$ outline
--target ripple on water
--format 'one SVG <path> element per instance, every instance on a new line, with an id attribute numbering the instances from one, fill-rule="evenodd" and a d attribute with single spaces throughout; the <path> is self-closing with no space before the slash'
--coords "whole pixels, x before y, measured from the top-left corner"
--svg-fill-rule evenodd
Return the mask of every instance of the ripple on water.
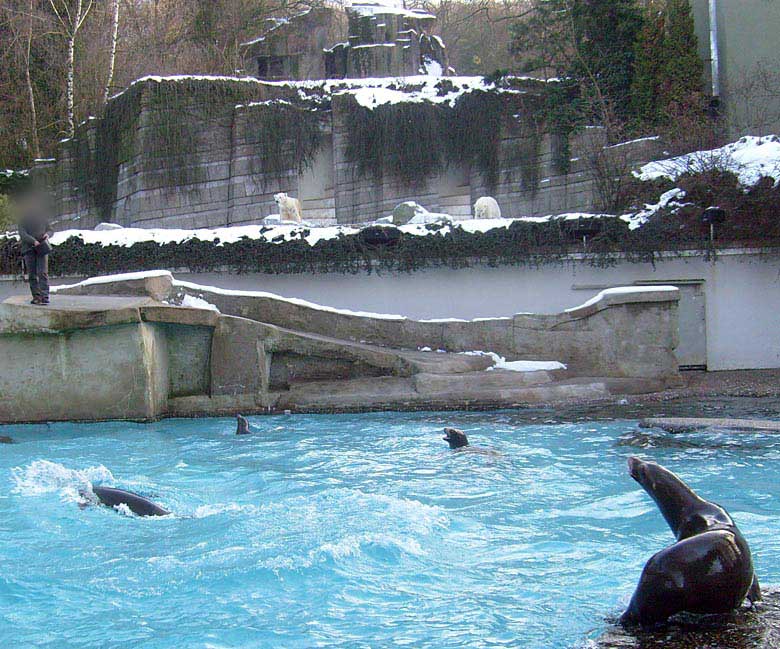
<path id="1" fill-rule="evenodd" d="M 778 583 L 780 544 L 774 523 L 780 510 L 780 471 L 775 440 L 696 436 L 692 447 L 619 445 L 618 440 L 637 428 L 634 420 L 565 422 L 547 413 L 506 413 L 426 413 L 250 418 L 257 434 L 236 439 L 233 419 L 171 420 L 150 424 L 16 426 L 9 432 L 18 442 L 0 454 L 0 529 L 4 538 L 0 548 L 0 647 L 59 647 L 365 647 L 369 646 L 565 648 L 599 638 L 627 602 L 648 556 L 674 540 L 653 503 L 626 474 L 625 460 L 632 453 L 667 464 L 702 493 L 730 509 L 750 541 L 764 585 Z M 129 488 L 156 499 L 174 514 L 157 520 L 120 515 L 105 508 L 78 509 L 77 490 L 90 481 Z M 440 438 L 443 425 L 460 426 L 485 453 L 452 453 Z"/>

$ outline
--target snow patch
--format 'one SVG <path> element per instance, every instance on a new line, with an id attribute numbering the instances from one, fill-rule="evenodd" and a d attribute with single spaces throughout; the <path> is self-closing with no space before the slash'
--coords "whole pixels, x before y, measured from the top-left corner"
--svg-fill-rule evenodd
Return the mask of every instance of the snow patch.
<path id="1" fill-rule="evenodd" d="M 774 135 L 761 137 L 755 136 L 744 136 L 737 141 L 715 149 L 694 152 L 676 157 L 649 163 L 634 172 L 634 176 L 643 181 L 650 181 L 663 178 L 675 181 L 685 173 L 699 173 L 712 170 L 732 171 L 744 187 L 753 186 L 765 177 L 774 178 L 776 186 L 780 180 L 780 137 Z"/>
<path id="2" fill-rule="evenodd" d="M 183 298 L 180 306 L 184 307 L 200 309 L 211 310 L 220 313 L 219 309 L 215 305 L 210 303 L 201 297 L 198 297 L 186 294 Z"/>
<path id="3" fill-rule="evenodd" d="M 172 278 L 172 274 L 168 271 L 162 270 L 145 271 L 93 277 L 74 284 L 52 286 L 50 289 L 51 292 L 83 286 L 108 283 L 137 280 L 142 279 L 167 276 Z"/>
<path id="4" fill-rule="evenodd" d="M 622 215 L 620 218 L 628 223 L 629 230 L 633 230 L 638 228 L 645 224 L 650 218 L 663 208 L 674 206 L 682 206 L 678 199 L 682 199 L 686 196 L 686 192 L 678 187 L 663 193 L 656 204 L 645 204 L 645 208 L 636 213 Z"/>
<path id="5" fill-rule="evenodd" d="M 573 307 L 565 310 L 564 313 L 570 313 L 595 304 L 602 300 L 605 296 L 612 295 L 618 295 L 657 292 L 676 292 L 680 289 L 674 286 L 659 286 L 654 285 L 650 286 L 627 286 L 610 288 L 600 291 L 598 294 L 579 306 Z"/>

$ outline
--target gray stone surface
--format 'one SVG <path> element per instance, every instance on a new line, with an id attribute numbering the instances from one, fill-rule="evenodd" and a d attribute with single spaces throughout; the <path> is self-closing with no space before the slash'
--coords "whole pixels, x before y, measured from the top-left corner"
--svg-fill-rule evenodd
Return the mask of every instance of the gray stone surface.
<path id="1" fill-rule="evenodd" d="M 12 297 L 0 303 L 0 333 L 22 333 L 55 332 L 104 326 L 141 322 L 139 307 L 152 303 L 151 299 L 147 297 L 126 298 L 120 297 L 94 297 L 87 299 L 66 296 L 52 295 L 50 305 L 44 306 L 30 305 L 28 297 Z"/>
<path id="2" fill-rule="evenodd" d="M 596 649 L 777 649 L 780 645 L 780 595 L 776 589 L 766 589 L 764 593 L 764 599 L 753 608 L 744 606 L 730 615 L 718 616 L 681 616 L 673 622 L 656 630 L 627 630 L 614 626 L 587 646 Z"/>
<path id="3" fill-rule="evenodd" d="M 0 422 L 22 421 L 120 419 L 146 419 L 155 417 L 165 411 L 168 393 L 166 337 L 155 326 L 138 322 L 126 324 L 104 325 L 53 333 L 18 334 L 0 330 Z"/>
<path id="4" fill-rule="evenodd" d="M 330 179 L 322 183 L 293 167 L 276 174 L 262 170 L 258 160 L 257 122 L 252 110 L 227 98 L 224 106 L 211 106 L 212 118 L 200 123 L 192 155 L 184 166 L 179 159 L 165 159 L 150 147 L 149 130 L 161 117 L 148 101 L 144 101 L 136 130 L 129 133 L 126 149 L 133 154 L 120 162 L 115 201 L 109 216 L 117 223 L 147 227 L 214 227 L 237 223 L 260 223 L 264 217 L 276 212 L 273 195 L 283 191 L 308 203 L 328 206 L 316 211 L 341 223 L 369 222 L 391 213 L 401 201 L 415 200 L 431 211 L 467 216 L 477 196 L 494 195 L 505 216 L 534 216 L 577 211 L 602 211 L 593 158 L 596 153 L 610 159 L 612 167 L 626 172 L 661 155 L 664 146 L 659 140 L 642 140 L 607 148 L 602 128 L 590 128 L 570 142 L 571 159 L 568 174 L 558 171 L 555 152 L 559 147 L 555 137 L 547 135 L 542 140 L 537 157 L 538 181 L 534 187 L 522 182 L 527 161 L 507 153 L 523 144 L 517 135 L 504 128 L 501 145 L 503 165 L 497 186 L 489 191 L 477 169 L 464 166 L 450 169 L 438 176 L 418 180 L 412 188 L 387 174 L 381 179 L 358 175 L 354 161 L 346 159 L 345 109 L 334 99 L 330 124 L 323 132 L 325 143 L 314 162 L 317 177 Z M 56 162 L 41 164 L 35 172 L 52 180 L 59 229 L 92 227 L 104 219 L 79 187 L 70 143 L 62 142 L 56 153 Z M 291 90 L 257 81 L 256 88 L 260 100 L 283 96 Z M 164 171 L 176 167 L 186 170 L 191 182 L 175 186 Z M 87 139 L 94 147 L 94 120 L 82 127 L 89 133 Z"/>
<path id="5" fill-rule="evenodd" d="M 659 428 L 671 433 L 676 433 L 703 430 L 709 428 L 721 428 L 736 432 L 765 432 L 780 433 L 780 421 L 749 419 L 717 418 L 699 418 L 661 417 L 643 419 L 640 423 L 640 427 L 647 428 Z"/>

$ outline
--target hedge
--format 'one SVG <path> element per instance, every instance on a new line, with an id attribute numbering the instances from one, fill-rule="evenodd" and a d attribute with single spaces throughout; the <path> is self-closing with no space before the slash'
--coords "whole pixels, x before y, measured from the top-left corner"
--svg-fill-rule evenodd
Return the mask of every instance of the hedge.
<path id="1" fill-rule="evenodd" d="M 604 267 L 616 264 L 622 258 L 635 262 L 653 262 L 663 253 L 697 250 L 711 254 L 708 227 L 697 222 L 691 227 L 682 226 L 679 219 L 657 219 L 632 232 L 623 221 L 615 218 L 568 220 L 560 219 L 545 223 L 513 222 L 506 228 L 497 228 L 484 232 L 470 233 L 458 226 L 427 225 L 428 236 L 409 235 L 377 237 L 374 228 L 317 242 L 313 247 L 303 239 L 310 231 L 302 227 L 297 239 L 282 241 L 244 238 L 234 243 L 195 240 L 164 244 L 141 242 L 128 246 L 89 244 L 74 236 L 56 247 L 51 259 L 51 274 L 63 276 L 88 276 L 156 269 L 208 272 L 224 270 L 235 273 L 253 272 L 279 274 L 338 272 L 342 273 L 409 272 L 426 268 L 463 268 L 477 265 L 498 266 L 539 266 L 564 262 L 573 253 L 580 253 L 588 264 Z M 19 244 L 14 238 L 0 238 L 0 274 L 20 273 Z M 728 239 L 718 239 L 718 246 L 730 244 Z M 780 231 L 774 242 L 780 244 Z"/>

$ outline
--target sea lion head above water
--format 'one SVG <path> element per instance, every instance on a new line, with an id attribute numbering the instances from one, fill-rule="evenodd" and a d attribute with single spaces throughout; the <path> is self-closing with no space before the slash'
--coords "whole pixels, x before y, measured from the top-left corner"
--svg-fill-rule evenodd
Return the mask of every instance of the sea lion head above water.
<path id="1" fill-rule="evenodd" d="M 444 429 L 445 435 L 442 439 L 448 442 L 451 449 L 457 449 L 469 446 L 469 443 L 466 434 L 462 431 L 455 428 L 447 427 Z"/>

